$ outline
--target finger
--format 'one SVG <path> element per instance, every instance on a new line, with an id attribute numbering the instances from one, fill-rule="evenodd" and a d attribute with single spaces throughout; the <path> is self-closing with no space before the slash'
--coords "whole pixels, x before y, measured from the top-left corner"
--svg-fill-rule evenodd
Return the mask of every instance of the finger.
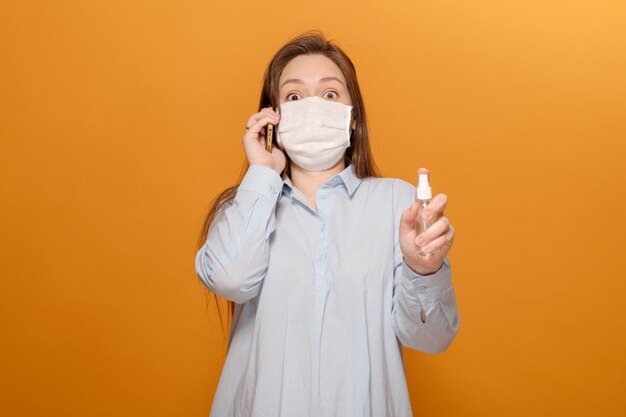
<path id="1" fill-rule="evenodd" d="M 416 228 L 415 227 L 415 223 L 419 206 L 415 201 L 410 207 L 403 211 L 401 216 L 400 223 L 400 234 L 405 234 Z"/>
<path id="2" fill-rule="evenodd" d="M 447 233 L 450 227 L 450 222 L 448 218 L 443 216 L 431 225 L 424 231 L 417 236 L 415 243 L 420 246 L 427 244 L 441 235 Z"/>
<path id="3" fill-rule="evenodd" d="M 245 132 L 242 139 L 242 143 L 246 143 L 246 139 L 249 140 L 253 139 L 257 141 L 257 142 L 261 140 L 261 138 L 265 138 L 265 130 L 263 127 L 257 134 L 251 133 L 250 134 L 250 129 L 246 128 Z"/>
<path id="4" fill-rule="evenodd" d="M 278 124 L 279 118 L 272 116 L 265 115 L 267 116 L 260 117 L 256 119 L 251 118 L 246 126 L 246 132 L 247 132 L 257 123 L 265 119 L 268 119 L 270 124 L 271 123 L 275 125 Z"/>
<path id="5" fill-rule="evenodd" d="M 280 118 L 278 114 L 270 107 L 268 107 L 263 109 L 259 112 L 252 115 L 248 120 L 246 124 L 247 130 L 260 120 L 266 117 L 271 117 L 277 120 L 271 123 L 277 123 Z"/>
<path id="6" fill-rule="evenodd" d="M 242 141 L 244 145 L 248 142 L 255 146 L 259 144 L 261 139 L 265 137 L 264 127 L 267 123 L 268 118 L 260 120 L 254 124 L 251 128 L 247 128 L 243 136 Z"/>
<path id="7" fill-rule="evenodd" d="M 443 194 L 439 194 L 435 196 L 427 206 L 423 213 L 423 218 L 428 218 L 434 214 L 438 215 L 442 215 L 447 205 L 448 200 L 447 195 Z"/>
<path id="8" fill-rule="evenodd" d="M 445 246 L 451 246 L 454 238 L 454 233 L 451 229 L 448 232 L 440 236 L 432 241 L 426 245 L 420 247 L 421 250 L 426 253 L 435 251 Z"/>
<path id="9" fill-rule="evenodd" d="M 267 116 L 260 119 L 247 130 L 246 136 L 251 136 L 256 138 L 262 129 L 269 123 L 273 123 L 273 118 Z"/>
<path id="10" fill-rule="evenodd" d="M 275 110 L 270 107 L 265 107 L 267 108 L 263 108 L 259 113 L 259 118 L 263 117 L 265 115 L 277 118 L 281 117 L 280 116 Z"/>
<path id="11" fill-rule="evenodd" d="M 280 149 L 278 147 L 274 146 L 273 145 L 271 152 L 270 152 L 272 156 L 278 156 L 282 153 Z"/>

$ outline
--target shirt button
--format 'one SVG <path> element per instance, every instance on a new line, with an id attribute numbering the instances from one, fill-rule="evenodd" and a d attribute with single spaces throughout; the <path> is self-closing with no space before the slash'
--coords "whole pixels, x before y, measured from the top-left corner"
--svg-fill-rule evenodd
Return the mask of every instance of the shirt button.
<path id="1" fill-rule="evenodd" d="M 422 294 L 426 292 L 427 291 L 427 287 L 425 286 L 420 286 L 418 289 L 421 294 L 422 292 Z"/>
<path id="2" fill-rule="evenodd" d="M 277 193 L 276 188 L 275 186 L 271 186 L 271 189 L 272 193 L 276 194 Z"/>
<path id="3" fill-rule="evenodd" d="M 319 198 L 324 199 L 328 198 L 327 197 L 326 195 L 323 195 Z"/>

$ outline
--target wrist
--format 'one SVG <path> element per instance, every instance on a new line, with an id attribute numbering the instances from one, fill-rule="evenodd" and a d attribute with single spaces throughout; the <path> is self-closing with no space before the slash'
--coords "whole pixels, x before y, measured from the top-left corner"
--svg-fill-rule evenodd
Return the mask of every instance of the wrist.
<path id="1" fill-rule="evenodd" d="M 409 269 L 410 269 L 415 273 L 422 276 L 426 276 L 435 274 L 442 267 L 442 263 L 438 265 L 433 268 L 425 268 L 418 266 L 406 261 L 406 259 L 404 259 L 404 261 Z"/>

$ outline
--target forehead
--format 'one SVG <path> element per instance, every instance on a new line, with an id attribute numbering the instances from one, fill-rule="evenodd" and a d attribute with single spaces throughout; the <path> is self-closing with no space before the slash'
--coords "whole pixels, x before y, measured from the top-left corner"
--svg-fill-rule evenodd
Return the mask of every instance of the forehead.
<path id="1" fill-rule="evenodd" d="M 340 79 L 345 84 L 345 78 L 340 68 L 331 60 L 325 56 L 320 54 L 309 54 L 307 55 L 300 55 L 292 59 L 285 67 L 279 79 L 280 86 L 283 80 L 294 78 L 303 80 L 304 82 L 317 83 L 319 79 L 330 76 L 334 76 Z"/>

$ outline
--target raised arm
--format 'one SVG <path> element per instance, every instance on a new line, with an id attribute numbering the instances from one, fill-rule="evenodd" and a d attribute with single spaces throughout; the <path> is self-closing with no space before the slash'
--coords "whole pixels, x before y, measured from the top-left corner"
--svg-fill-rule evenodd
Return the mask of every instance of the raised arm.
<path id="1" fill-rule="evenodd" d="M 196 255 L 195 267 L 197 275 L 207 288 L 222 297 L 241 304 L 258 295 L 269 263 L 269 238 L 275 227 L 275 207 L 282 190 L 283 182 L 279 173 L 283 171 L 286 161 L 283 152 L 275 147 L 269 152 L 266 148 L 264 129 L 268 123 L 278 123 L 279 115 L 269 107 L 249 116 L 242 141 L 249 167 L 239 186 L 235 197 L 231 203 L 222 207 L 216 214 L 209 228 L 206 241 Z"/>
<path id="2" fill-rule="evenodd" d="M 455 292 L 451 280 L 451 269 L 449 259 L 444 255 L 438 270 L 422 275 L 413 270 L 406 261 L 401 245 L 402 233 L 401 222 L 414 213 L 409 210 L 415 199 L 415 188 L 408 182 L 397 180 L 394 186 L 395 222 L 396 234 L 394 252 L 394 276 L 391 320 L 395 334 L 403 345 L 427 353 L 439 353 L 447 349 L 457 334 L 460 322 Z M 412 247 L 404 241 L 405 251 L 419 249 L 414 243 Z M 410 242 L 414 242 L 416 236 L 410 236 L 410 240 L 405 236 Z"/>
<path id="3" fill-rule="evenodd" d="M 195 265 L 198 277 L 209 290 L 236 303 L 243 303 L 258 295 L 268 266 L 269 258 L 269 238 L 275 227 L 275 207 L 282 188 L 283 182 L 279 175 L 272 169 L 261 165 L 250 165 L 239 187 L 234 200 L 217 213 L 209 229 L 206 242 L 197 253 Z"/>

